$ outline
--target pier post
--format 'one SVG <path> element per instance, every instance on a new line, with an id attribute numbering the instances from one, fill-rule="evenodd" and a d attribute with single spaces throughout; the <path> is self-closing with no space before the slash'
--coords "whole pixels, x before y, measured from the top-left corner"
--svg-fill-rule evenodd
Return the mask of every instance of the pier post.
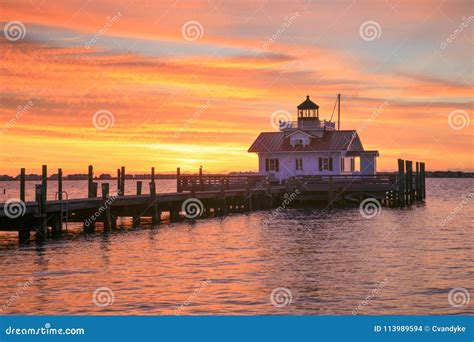
<path id="1" fill-rule="evenodd" d="M 135 208 L 134 210 L 135 214 L 132 219 L 134 228 L 135 227 L 138 227 L 140 223 L 140 215 L 136 213 L 138 213 L 140 212 L 140 208 Z M 139 196 L 142 194 L 142 181 L 137 181 L 136 184 L 136 195 Z"/>
<path id="2" fill-rule="evenodd" d="M 420 164 L 419 162 L 415 162 L 415 199 L 418 203 L 420 200 Z"/>
<path id="3" fill-rule="evenodd" d="M 36 228 L 36 238 L 40 240 L 46 238 L 47 236 L 47 224 L 45 210 L 45 198 L 43 192 L 44 187 L 43 184 L 37 184 L 35 188 L 35 198 L 37 205 L 37 210 L 40 221 L 40 225 Z"/>
<path id="4" fill-rule="evenodd" d="M 177 191 L 178 193 L 182 192 L 181 185 L 180 173 L 180 169 L 178 166 L 177 171 Z"/>
<path id="5" fill-rule="evenodd" d="M 63 193 L 62 181 L 63 175 L 62 168 L 58 168 L 58 200 L 62 200 L 63 198 Z"/>
<path id="6" fill-rule="evenodd" d="M 59 237 L 61 234 L 62 224 L 62 220 L 61 213 L 54 213 L 52 217 L 52 222 L 51 224 L 52 230 L 51 230 L 53 238 L 54 237 Z"/>
<path id="7" fill-rule="evenodd" d="M 422 199 L 424 200 L 426 197 L 425 177 L 425 163 L 423 162 L 420 163 L 421 182 L 421 189 Z"/>
<path id="8" fill-rule="evenodd" d="M 273 201 L 272 188 L 271 181 L 268 177 L 267 180 L 267 192 L 269 199 L 269 208 L 273 208 Z"/>
<path id="9" fill-rule="evenodd" d="M 252 211 L 252 196 L 251 187 L 248 176 L 247 178 L 246 187 L 246 192 L 245 196 L 247 200 L 246 207 L 247 211 Z"/>
<path id="10" fill-rule="evenodd" d="M 153 167 L 151 167 L 151 182 L 155 182 L 155 168 Z"/>
<path id="11" fill-rule="evenodd" d="M 406 199 L 407 205 L 411 205 L 413 202 L 413 195 L 412 191 L 413 181 L 413 177 L 412 161 L 405 161 L 406 165 Z"/>
<path id="12" fill-rule="evenodd" d="M 199 169 L 199 185 L 200 191 L 204 191 L 203 174 L 202 166 L 200 166 Z"/>
<path id="13" fill-rule="evenodd" d="M 90 198 L 94 197 L 93 194 L 93 167 L 94 166 L 90 165 L 88 167 L 88 198 Z"/>
<path id="14" fill-rule="evenodd" d="M 141 195 L 142 193 L 142 181 L 137 181 L 136 186 L 136 195 Z"/>
<path id="15" fill-rule="evenodd" d="M 333 191 L 334 193 L 334 183 L 333 176 L 329 176 L 328 187 L 328 197 L 327 202 L 328 200 L 328 205 L 329 207 L 333 207 L 333 200 L 334 196 Z"/>
<path id="16" fill-rule="evenodd" d="M 19 244 L 22 245 L 28 242 L 30 238 L 30 229 L 26 226 L 24 222 L 20 222 L 20 225 L 18 233 Z"/>
<path id="17" fill-rule="evenodd" d="M 119 167 L 117 170 L 117 195 L 122 195 L 121 192 L 121 171 Z"/>
<path id="18" fill-rule="evenodd" d="M 405 183 L 404 176 L 404 160 L 402 159 L 398 159 L 398 174 L 397 179 L 398 199 L 398 205 L 399 207 L 403 207 L 405 203 L 405 191 L 404 187 Z"/>
<path id="19" fill-rule="evenodd" d="M 190 194 L 192 198 L 193 196 L 193 199 L 196 195 L 196 180 L 194 177 L 191 182 L 191 189 Z"/>
<path id="20" fill-rule="evenodd" d="M 42 165 L 42 199 L 44 203 L 46 203 L 47 197 L 47 165 Z"/>
<path id="21" fill-rule="evenodd" d="M 220 204 L 221 210 L 219 210 L 219 214 L 223 215 L 227 214 L 227 209 L 228 211 L 227 205 L 225 187 L 225 180 L 223 176 L 220 180 L 220 190 L 221 206 Z"/>
<path id="22" fill-rule="evenodd" d="M 158 199 L 156 195 L 156 187 L 154 182 L 150 182 L 149 184 L 150 192 L 150 201 L 152 220 L 152 224 L 156 224 L 160 222 L 160 214 L 158 206 Z"/>
<path id="23" fill-rule="evenodd" d="M 126 175 L 125 168 L 123 165 L 121 168 L 121 194 L 124 195 L 125 195 L 125 179 Z"/>
<path id="24" fill-rule="evenodd" d="M 21 168 L 20 173 L 20 200 L 23 202 L 25 202 L 25 168 Z"/>
<path id="25" fill-rule="evenodd" d="M 97 197 L 98 193 L 98 183 L 96 182 L 92 182 L 92 197 L 95 198 Z"/>
<path id="26" fill-rule="evenodd" d="M 111 227 L 111 215 L 110 211 L 109 194 L 109 183 L 103 183 L 102 185 L 101 183 L 102 197 L 102 205 L 105 209 L 105 211 L 102 217 L 103 221 L 104 231 L 109 231 Z"/>

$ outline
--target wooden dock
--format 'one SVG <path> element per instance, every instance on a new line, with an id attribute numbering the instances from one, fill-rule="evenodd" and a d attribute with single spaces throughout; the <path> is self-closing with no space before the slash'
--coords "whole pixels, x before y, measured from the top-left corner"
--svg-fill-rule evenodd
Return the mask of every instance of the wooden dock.
<path id="1" fill-rule="evenodd" d="M 148 184 L 150 194 L 142 194 L 143 181 L 137 181 L 136 195 L 125 195 L 125 166 L 117 169 L 116 191 L 112 192 L 110 183 L 101 184 L 100 195 L 98 195 L 98 183 L 94 181 L 92 165 L 88 169 L 88 198 L 76 199 L 68 199 L 62 185 L 62 170 L 58 168 L 58 191 L 54 200 L 47 201 L 48 181 L 46 164 L 42 169 L 42 182 L 35 187 L 35 201 L 25 202 L 25 169 L 21 169 L 19 198 L 17 202 L 0 203 L 0 231 L 18 231 L 20 243 L 29 240 L 31 232 L 35 232 L 38 239 L 61 235 L 69 222 L 82 222 L 85 232 L 93 232 L 99 225 L 105 232 L 115 228 L 118 217 L 133 217 L 133 226 L 139 226 L 141 217 L 150 217 L 154 225 L 160 223 L 163 213 L 168 213 L 171 221 L 212 216 L 220 216 L 232 212 L 243 212 L 255 210 L 268 210 L 281 207 L 284 201 L 286 207 L 306 207 L 310 206 L 341 207 L 359 205 L 364 199 L 373 198 L 382 206 L 401 207 L 424 201 L 426 196 L 425 179 L 425 164 L 416 162 L 414 170 L 412 162 L 398 159 L 398 174 L 393 176 L 362 176 L 358 175 L 344 176 L 310 176 L 294 177 L 282 182 L 260 175 L 203 175 L 201 167 L 196 175 L 184 175 L 177 169 L 176 193 L 160 193 L 156 186 L 154 167 L 151 171 L 151 178 Z"/>

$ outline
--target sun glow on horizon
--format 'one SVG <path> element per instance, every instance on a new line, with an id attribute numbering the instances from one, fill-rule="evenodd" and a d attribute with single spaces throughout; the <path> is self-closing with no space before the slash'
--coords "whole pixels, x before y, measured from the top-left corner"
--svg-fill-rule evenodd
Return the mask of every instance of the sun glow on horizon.
<path id="1" fill-rule="evenodd" d="M 395 170 L 397 158 L 426 161 L 428 170 L 474 170 L 472 110 L 472 30 L 466 30 L 447 43 L 463 16 L 471 10 L 469 1 L 439 5 L 438 11 L 428 2 L 396 4 L 397 16 L 392 15 L 395 10 L 383 2 L 377 4 L 361 3 L 346 11 L 352 2 L 324 3 L 258 3 L 259 12 L 251 17 L 247 4 L 215 5 L 191 1 L 184 3 L 163 2 L 128 6 L 111 2 L 88 3 L 81 7 L 69 0 L 57 4 L 41 3 L 39 11 L 33 10 L 29 1 L 1 2 L 2 19 L 0 85 L 0 174 L 17 175 L 23 166 L 31 173 L 39 173 L 42 163 L 53 169 L 61 166 L 67 173 L 83 173 L 91 163 L 98 172 L 111 173 L 123 164 L 132 172 L 145 173 L 153 165 L 158 172 L 174 172 L 177 166 L 194 173 L 202 165 L 207 172 L 257 171 L 257 156 L 246 152 L 260 132 L 276 130 L 270 123 L 271 114 L 278 110 L 288 111 L 296 120 L 296 107 L 308 93 L 319 104 L 322 120 L 331 118 L 336 94 L 342 93 L 342 129 L 357 129 L 366 149 L 379 149 L 378 170 Z M 363 37 L 360 26 L 368 20 L 377 21 L 381 31 L 379 37 Z M 12 21 L 23 23 L 24 38 L 8 36 L 2 29 Z M 195 37 L 182 29 L 186 22 L 199 22 Z M 333 12 L 341 13 L 335 20 Z"/>

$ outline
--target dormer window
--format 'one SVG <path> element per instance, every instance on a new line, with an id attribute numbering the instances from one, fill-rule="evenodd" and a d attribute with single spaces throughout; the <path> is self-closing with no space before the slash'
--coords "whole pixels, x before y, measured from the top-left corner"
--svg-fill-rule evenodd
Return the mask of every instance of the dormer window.
<path id="1" fill-rule="evenodd" d="M 293 143 L 294 146 L 303 145 L 304 143 L 303 139 L 295 139 L 294 138 Z"/>

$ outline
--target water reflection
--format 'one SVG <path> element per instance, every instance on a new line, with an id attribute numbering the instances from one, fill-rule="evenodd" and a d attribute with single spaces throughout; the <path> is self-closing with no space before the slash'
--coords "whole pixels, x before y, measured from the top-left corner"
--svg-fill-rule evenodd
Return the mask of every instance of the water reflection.
<path id="1" fill-rule="evenodd" d="M 166 221 L 154 227 L 145 219 L 140 229 L 132 229 L 125 219 L 121 230 L 104 234 L 99 231 L 89 235 L 82 234 L 80 226 L 71 228 L 69 234 L 61 240 L 35 243 L 28 247 L 12 249 L 9 243 L 3 244 L 0 258 L 4 271 L 0 276 L 0 302 L 8 302 L 17 283 L 24 283 L 32 276 L 33 282 L 5 311 L 10 314 L 174 314 L 179 307 L 180 314 L 467 314 L 473 314 L 472 303 L 458 308 L 449 304 L 447 296 L 451 288 L 464 287 L 473 295 L 474 263 L 472 224 L 472 205 L 459 210 L 445 226 L 441 223 L 459 204 L 462 195 L 472 190 L 473 181 L 461 179 L 434 185 L 430 190 L 427 204 L 408 209 L 383 209 L 380 215 L 372 219 L 362 218 L 357 208 L 344 210 L 290 209 L 282 212 L 268 225 L 262 224 L 270 214 L 264 211 L 177 223 Z M 110 288 L 114 296 L 114 304 L 102 307 L 93 304 L 92 295 L 100 287 Z M 287 288 L 291 294 L 291 304 L 279 307 L 272 305 L 271 294 L 275 288 Z"/>

